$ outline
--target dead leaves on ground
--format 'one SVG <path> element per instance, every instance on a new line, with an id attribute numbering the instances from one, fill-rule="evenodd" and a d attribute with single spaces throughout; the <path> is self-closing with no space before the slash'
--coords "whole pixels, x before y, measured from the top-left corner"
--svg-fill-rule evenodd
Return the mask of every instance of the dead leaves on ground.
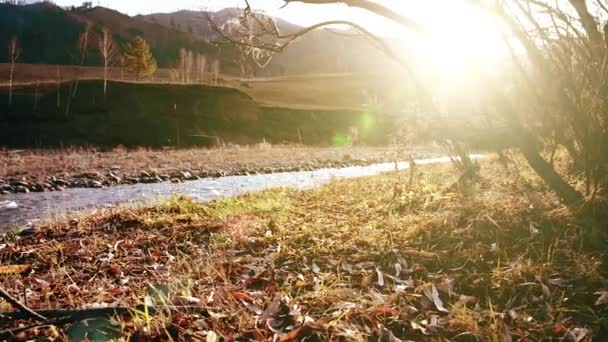
<path id="1" fill-rule="evenodd" d="M 157 207 L 83 218 L 67 226 L 52 227 L 25 238 L 6 238 L 0 256 L 6 265 L 32 265 L 23 279 L 8 283 L 28 289 L 28 301 L 34 308 L 103 305 L 127 305 L 135 308 L 145 303 L 166 305 L 168 309 L 150 316 L 141 311 L 122 326 L 122 338 L 152 339 L 165 337 L 211 341 L 281 341 L 370 340 L 394 341 L 447 339 L 457 340 L 534 340 L 547 336 L 583 342 L 606 331 L 608 312 L 605 275 L 598 270 L 597 257 L 576 249 L 579 234 L 567 220 L 557 219 L 531 208 L 522 189 L 503 185 L 509 181 L 492 182 L 475 199 L 442 194 L 442 184 L 450 183 L 439 170 L 406 195 L 395 196 L 392 190 L 399 182 L 398 175 L 340 182 L 311 192 L 268 192 L 204 206 L 182 198 Z M 204 307 L 204 314 L 175 309 L 182 306 Z"/>

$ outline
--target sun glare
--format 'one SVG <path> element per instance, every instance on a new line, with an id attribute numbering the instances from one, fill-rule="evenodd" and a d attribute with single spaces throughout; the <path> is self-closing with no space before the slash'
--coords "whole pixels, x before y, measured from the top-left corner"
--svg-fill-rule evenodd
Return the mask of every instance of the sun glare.
<path id="1" fill-rule="evenodd" d="M 478 9 L 459 1 L 442 1 L 440 6 L 433 8 L 428 5 L 417 5 L 417 15 L 412 17 L 422 23 L 429 33 L 414 36 L 401 44 L 402 48 L 410 54 L 416 56 L 417 66 L 421 66 L 446 78 L 458 77 L 475 71 L 479 72 L 493 68 L 507 53 L 498 24 Z M 416 10 L 411 6 L 407 6 L 409 11 Z M 436 6 L 439 1 L 432 1 Z M 406 13 L 405 8 L 401 10 Z"/>

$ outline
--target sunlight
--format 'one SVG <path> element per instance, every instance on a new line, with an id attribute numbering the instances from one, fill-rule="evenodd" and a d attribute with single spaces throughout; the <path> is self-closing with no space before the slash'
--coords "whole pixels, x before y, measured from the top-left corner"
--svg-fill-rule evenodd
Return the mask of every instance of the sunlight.
<path id="1" fill-rule="evenodd" d="M 401 48 L 408 51 L 414 51 L 418 63 L 436 73 L 443 79 L 449 79 L 462 76 L 475 71 L 481 72 L 493 67 L 505 56 L 507 51 L 503 41 L 498 25 L 478 9 L 459 1 L 441 3 L 443 10 L 429 12 L 428 5 L 421 5 L 418 18 L 426 26 L 430 33 L 426 35 L 415 37 L 413 42 L 403 42 Z"/>

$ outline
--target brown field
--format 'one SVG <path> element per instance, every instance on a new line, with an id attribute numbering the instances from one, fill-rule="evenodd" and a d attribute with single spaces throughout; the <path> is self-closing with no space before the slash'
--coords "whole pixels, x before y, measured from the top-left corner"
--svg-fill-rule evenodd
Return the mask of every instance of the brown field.
<path id="1" fill-rule="evenodd" d="M 378 109 L 380 103 L 385 111 L 398 111 L 403 99 L 403 94 L 408 92 L 406 84 L 402 80 L 407 77 L 400 73 L 385 74 L 338 73 L 266 78 L 243 78 L 227 75 L 220 75 L 219 80 L 215 83 L 210 73 L 203 79 L 193 75 L 189 84 L 199 84 L 235 88 L 249 95 L 261 105 L 277 107 L 287 107 L 295 109 L 339 110 L 367 110 Z M 103 67 L 60 65 L 16 64 L 14 82 L 15 88 L 28 88 L 38 86 L 53 86 L 57 84 L 79 80 L 103 80 Z M 159 68 L 153 76 L 144 80 L 136 80 L 121 68 L 110 67 L 107 78 L 112 81 L 136 83 L 183 84 L 173 69 Z M 0 63 L 0 87 L 8 87 L 10 64 Z"/>

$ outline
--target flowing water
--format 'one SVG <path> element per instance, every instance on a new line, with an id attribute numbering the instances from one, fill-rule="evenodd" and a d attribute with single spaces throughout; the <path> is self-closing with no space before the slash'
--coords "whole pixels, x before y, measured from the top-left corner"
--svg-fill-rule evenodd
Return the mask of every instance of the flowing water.
<path id="1" fill-rule="evenodd" d="M 99 189 L 78 188 L 54 192 L 0 195 L 0 229 L 7 229 L 12 226 L 19 225 L 34 225 L 42 220 L 78 210 L 109 207 L 127 203 L 152 203 L 160 199 L 169 197 L 173 195 L 187 195 L 202 201 L 209 201 L 220 198 L 234 196 L 244 193 L 276 187 L 292 187 L 300 189 L 310 189 L 327 183 L 334 179 L 339 179 L 360 177 L 409 168 L 409 162 L 399 162 L 341 168 L 332 168 L 309 171 L 241 176 L 231 176 L 214 179 L 210 178 L 174 184 L 168 182 L 152 184 L 145 184 L 125 185 Z M 447 157 L 428 159 L 416 160 L 417 165 L 423 164 L 446 163 L 451 160 Z M 476 159 L 483 158 L 479 154 L 470 157 Z"/>

